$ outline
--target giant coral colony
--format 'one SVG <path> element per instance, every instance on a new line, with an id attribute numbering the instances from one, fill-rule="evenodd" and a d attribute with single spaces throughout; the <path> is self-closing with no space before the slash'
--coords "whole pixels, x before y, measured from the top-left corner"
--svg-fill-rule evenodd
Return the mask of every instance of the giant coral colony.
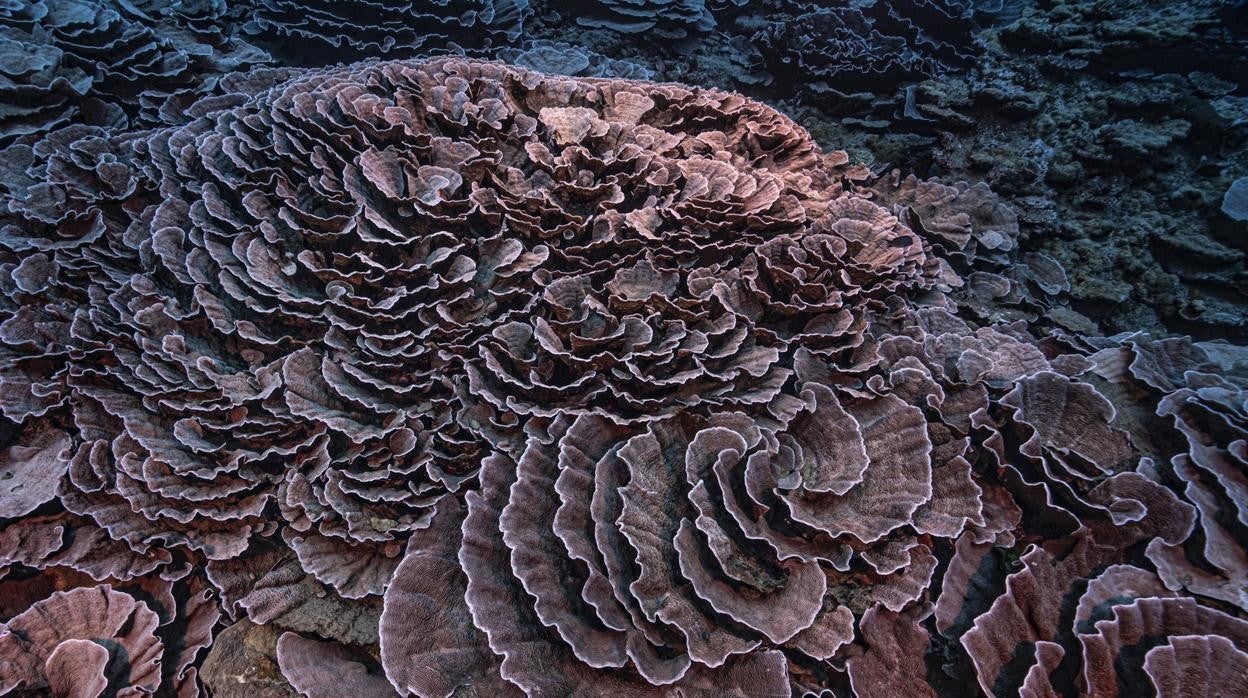
<path id="1" fill-rule="evenodd" d="M 1230 344 L 1132 334 L 1104 337 L 1040 330 L 1035 321 L 1068 283 L 1054 259 L 1018 251 L 1016 217 L 985 185 L 943 184 L 857 166 L 772 108 L 734 93 L 621 79 L 567 77 L 459 57 L 295 71 L 261 68 L 166 97 L 182 117 L 162 126 L 123 112 L 57 129 L 74 111 L 111 109 L 108 100 L 69 98 L 101 86 L 49 53 L 30 88 L 67 97 L 25 117 L 20 137 L 0 152 L 7 179 L 0 231 L 0 406 L 8 424 L 0 464 L 0 692 L 18 695 L 596 696 L 981 695 L 1201 695 L 1248 671 L 1248 392 L 1248 351 Z M 250 28 L 302 37 L 336 18 L 316 10 L 301 24 L 276 22 L 296 10 L 278 0 L 262 3 Z M 517 3 L 494 2 L 462 22 L 499 28 Z M 519 50 L 531 61 L 553 60 L 549 45 Z"/>

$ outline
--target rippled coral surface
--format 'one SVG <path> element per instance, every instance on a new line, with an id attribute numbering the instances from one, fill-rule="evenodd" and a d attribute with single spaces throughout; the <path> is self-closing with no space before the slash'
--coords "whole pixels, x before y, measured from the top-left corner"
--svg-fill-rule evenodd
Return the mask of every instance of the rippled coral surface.
<path id="1" fill-rule="evenodd" d="M 1018 214 L 985 184 L 929 180 L 858 165 L 773 108 L 733 92 L 637 80 L 647 69 L 562 43 L 519 42 L 498 54 L 519 66 L 447 56 L 316 68 L 254 67 L 175 89 L 144 89 L 143 111 L 94 80 L 40 119 L 6 122 L 0 274 L 0 692 L 21 695 L 335 696 L 568 695 L 1235 695 L 1248 664 L 1248 350 L 1232 343 L 1133 333 L 1104 337 L 1054 327 L 1071 283 L 1057 259 L 1021 246 Z M 368 30 L 377 11 L 395 19 L 412 6 L 333 3 L 300 17 L 279 2 L 258 5 L 244 35 L 312 38 L 350 53 L 418 49 L 409 35 Z M 671 36 L 711 31 L 699 17 L 741 12 L 739 3 L 604 3 L 587 27 L 627 13 L 660 12 Z M 454 32 L 487 24 L 505 35 L 530 13 L 526 2 L 429 4 Z M 32 38 L 61 8 L 28 3 L 8 10 Z M 224 8 L 129 8 L 171 23 L 224 15 Z M 39 90 L 61 83 L 26 71 Z"/>

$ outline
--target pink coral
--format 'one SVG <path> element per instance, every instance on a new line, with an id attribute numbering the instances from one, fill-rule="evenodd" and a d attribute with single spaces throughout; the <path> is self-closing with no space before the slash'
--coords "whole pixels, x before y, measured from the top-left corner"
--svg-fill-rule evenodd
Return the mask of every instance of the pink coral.
<path id="1" fill-rule="evenodd" d="M 0 407 L 15 424 L 0 454 L 0 565 L 10 685 L 89 694 L 101 685 L 238 695 L 241 665 L 272 691 L 320 696 L 330 675 L 361 695 L 483 693 L 758 696 L 845 689 L 871 696 L 887 685 L 939 696 L 957 682 L 993 694 L 1108 689 L 1127 660 L 1164 691 L 1179 672 L 1242 659 L 1244 481 L 1244 354 L 1234 347 L 1141 337 L 1088 338 L 1038 333 L 1065 277 L 1050 259 L 1016 258 L 1017 219 L 986 187 L 873 176 L 840 152 L 822 153 L 804 130 L 772 109 L 734 94 L 633 81 L 555 77 L 499 64 L 448 58 L 241 78 L 182 126 L 116 136 L 83 126 L 17 152 L 31 181 L 0 215 Z M 42 612 L 81 615 L 84 632 L 34 633 Z M 134 647 L 126 668 L 106 654 L 111 642 Z M 1159 645 L 1132 633 L 1145 618 Z"/>

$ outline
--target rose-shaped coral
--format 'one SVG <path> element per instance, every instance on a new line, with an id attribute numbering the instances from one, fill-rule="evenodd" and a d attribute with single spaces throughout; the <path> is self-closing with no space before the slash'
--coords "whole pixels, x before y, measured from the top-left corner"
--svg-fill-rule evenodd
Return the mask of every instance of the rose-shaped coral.
<path id="1" fill-rule="evenodd" d="M 41 489 L 28 489 L 11 506 L 17 515 L 47 501 L 47 485 L 59 481 L 61 504 L 139 552 L 176 547 L 222 562 L 242 554 L 254 536 L 274 533 L 273 511 L 285 524 L 282 534 L 308 570 L 349 598 L 381 593 L 410 533 L 427 525 L 437 498 L 464 487 L 489 449 L 522 442 L 517 414 L 469 391 L 458 367 L 484 337 L 527 316 L 553 252 L 548 230 L 567 231 L 559 263 L 588 275 L 620 246 L 642 251 L 646 236 L 708 218 L 707 204 L 723 198 L 741 202 L 742 216 L 720 222 L 728 228 L 794 227 L 809 214 L 799 197 L 813 149 L 778 118 L 744 100 L 672 87 L 650 96 L 626 83 L 579 83 L 472 62 L 448 61 L 426 64 L 392 64 L 339 75 L 314 74 L 257 93 L 243 106 L 224 108 L 181 126 L 108 141 L 98 129 L 68 129 L 21 153 L 29 181 L 5 214 L 7 307 L 4 413 L 17 421 L 48 417 L 75 434 L 74 445 L 25 460 L 21 472 L 48 472 Z M 704 130 L 695 143 L 707 155 L 681 160 L 678 138 L 649 124 L 710 119 L 724 113 L 718 130 Z M 748 337 L 723 310 L 705 327 L 741 345 Z M 697 252 L 696 235 L 673 236 L 668 261 Z M 637 225 L 626 224 L 614 203 L 635 200 L 642 211 Z M 784 159 L 774 172 L 743 170 L 751 157 Z M 311 137 L 342 141 L 335 151 L 297 146 Z M 378 80 L 388 85 L 385 98 L 359 87 Z M 649 178 L 654 195 L 642 198 L 632 182 Z M 592 183 L 582 165 L 599 168 L 601 181 Z"/>
<path id="2" fill-rule="evenodd" d="M 774 396 L 788 373 L 775 367 L 780 349 L 757 340 L 746 323 L 717 299 L 682 301 L 677 295 L 675 273 L 663 274 L 643 261 L 633 268 L 621 271 L 597 294 L 589 276 L 565 277 L 548 285 L 530 321 L 512 321 L 493 329 L 490 338 L 480 345 L 480 361 L 468 365 L 471 388 L 501 409 L 550 417 L 559 414 L 597 413 L 624 419 L 655 419 L 670 415 L 674 409 L 705 403 L 765 402 Z"/>
<path id="3" fill-rule="evenodd" d="M 8 583 L 15 595 L 36 597 L 32 606 L 0 627 L 0 690 L 25 695 L 141 695 L 166 691 L 184 693 L 196 691 L 195 670 L 192 666 L 200 649 L 210 644 L 219 613 L 204 583 L 197 581 L 178 584 L 152 576 L 118 586 L 82 586 L 40 598 L 40 585 L 29 582 L 66 582 L 35 577 L 23 585 Z"/>
<path id="4" fill-rule="evenodd" d="M 1133 336 L 1090 338 L 1042 329 L 1065 284 L 1053 260 L 1017 255 L 1018 221 L 986 187 L 875 176 L 840 152 L 821 153 L 805 131 L 772 109 L 729 93 L 621 80 L 557 77 L 495 63 L 449 58 L 307 71 L 260 70 L 233 76 L 165 128 L 122 133 L 80 124 L 8 146 L 0 239 L 0 608 L 3 687 L 85 693 L 125 690 L 229 695 L 244 674 L 276 690 L 321 695 L 332 675 L 358 694 L 767 695 L 813 692 L 952 694 L 977 686 L 985 694 L 1172 690 L 1179 674 L 1211 682 L 1243 663 L 1244 359 L 1242 348 Z"/>

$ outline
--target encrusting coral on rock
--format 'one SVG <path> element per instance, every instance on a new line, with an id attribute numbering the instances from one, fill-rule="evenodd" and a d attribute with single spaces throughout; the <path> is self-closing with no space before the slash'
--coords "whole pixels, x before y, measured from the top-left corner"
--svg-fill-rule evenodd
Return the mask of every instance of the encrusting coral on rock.
<path id="1" fill-rule="evenodd" d="M 0 152 L 15 174 L 0 221 L 0 409 L 13 426 L 0 458 L 0 688 L 22 693 L 198 695 L 332 695 L 423 695 L 875 695 L 901 687 L 918 695 L 1128 693 L 1145 684 L 1169 692 L 1184 675 L 1215 683 L 1248 654 L 1243 592 L 1248 355 L 1241 346 L 1134 335 L 1105 338 L 1038 330 L 1069 282 L 1054 259 L 1018 252 L 1018 218 L 985 185 L 942 185 L 857 166 L 772 108 L 734 93 L 621 79 L 556 76 L 495 62 L 451 57 L 236 76 L 180 125 L 126 132 L 81 125 Z"/>

